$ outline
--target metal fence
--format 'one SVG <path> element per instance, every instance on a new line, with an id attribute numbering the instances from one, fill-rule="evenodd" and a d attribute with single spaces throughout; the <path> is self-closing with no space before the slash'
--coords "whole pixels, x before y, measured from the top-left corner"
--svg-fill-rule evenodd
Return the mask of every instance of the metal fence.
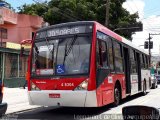
<path id="1" fill-rule="evenodd" d="M 5 64 L 4 62 L 5 66 L 4 73 L 5 73 L 4 78 L 9 79 L 7 78 L 20 77 L 25 77 L 25 75 L 27 68 L 27 56 L 21 58 L 18 54 L 8 53 L 6 53 L 5 56 Z"/>
<path id="2" fill-rule="evenodd" d="M 0 77 L 3 81 L 5 86 L 8 87 L 19 87 L 24 85 L 25 81 L 25 76 L 27 69 L 27 65 L 28 55 L 21 57 L 20 56 L 20 50 L 14 50 L 10 49 L 0 48 Z"/>

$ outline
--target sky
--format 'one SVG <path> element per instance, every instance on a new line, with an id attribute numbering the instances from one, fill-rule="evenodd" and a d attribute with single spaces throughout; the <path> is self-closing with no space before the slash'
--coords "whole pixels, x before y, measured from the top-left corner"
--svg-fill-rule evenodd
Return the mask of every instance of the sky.
<path id="1" fill-rule="evenodd" d="M 32 1 L 34 0 L 4 0 L 9 3 L 10 3 L 12 7 L 16 9 L 18 7 L 26 3 L 27 4 L 35 3 Z"/>
<path id="2" fill-rule="evenodd" d="M 144 45 L 144 41 L 149 37 L 149 33 L 153 34 L 157 34 L 160 33 L 160 9 L 159 4 L 160 6 L 160 0 L 126 0 L 126 1 L 123 5 L 124 8 L 128 10 L 131 14 L 137 12 L 138 12 L 139 16 L 139 17 L 138 21 L 142 21 L 143 25 L 143 32 L 137 32 L 132 36 L 133 38 L 133 43 L 137 45 L 137 46 Z M 153 45 L 153 49 L 151 50 L 152 54 L 157 55 L 155 54 L 160 54 L 160 35 L 152 35 Z M 28 4 L 34 3 L 34 1 L 45 1 L 43 0 L 6 0 L 6 2 L 10 3 L 15 9 L 20 6 L 26 3 L 27 4 Z M 142 46 L 141 46 L 142 48 L 144 47 Z"/>
<path id="3" fill-rule="evenodd" d="M 143 32 L 137 32 L 132 36 L 133 38 L 133 43 L 137 45 L 137 46 L 144 45 L 144 41 L 147 41 L 147 38 L 149 38 L 149 33 L 154 34 L 160 34 L 160 9 L 159 4 L 160 6 L 160 0 L 126 0 L 128 1 L 124 3 L 123 6 L 125 8 L 131 13 L 136 13 L 134 12 L 138 11 L 139 17 L 139 21 L 142 21 L 143 25 Z M 154 55 L 160 54 L 160 35 L 152 35 L 151 38 L 152 36 L 153 45 L 153 49 L 151 51 L 153 56 Z M 144 47 L 142 46 L 141 46 L 142 48 Z"/>

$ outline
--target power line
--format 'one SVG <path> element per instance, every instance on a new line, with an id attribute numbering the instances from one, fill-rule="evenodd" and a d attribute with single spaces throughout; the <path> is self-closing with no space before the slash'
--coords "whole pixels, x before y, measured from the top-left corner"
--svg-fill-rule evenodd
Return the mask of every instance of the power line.
<path id="1" fill-rule="evenodd" d="M 147 25 L 148 24 L 147 28 L 149 29 L 153 29 L 152 28 L 150 28 L 154 26 L 149 23 L 151 22 L 146 21 Z M 133 3 L 136 8 L 138 9 L 138 8 L 133 0 L 132 1 Z M 148 18 L 143 18 L 146 19 Z M 143 20 L 142 18 L 141 20 Z"/>
<path id="2" fill-rule="evenodd" d="M 138 12 L 138 10 L 139 10 L 137 6 L 133 0 L 132 1 Z M 147 23 L 150 28 L 151 26 L 146 20 L 146 24 Z"/>
<path id="3" fill-rule="evenodd" d="M 148 30 L 152 27 L 154 27 L 147 21 L 145 21 L 147 25 L 148 26 L 144 26 L 149 29 Z M 132 2 L 137 10 L 138 11 L 139 10 L 137 6 L 133 0 L 132 1 Z M 132 11 L 134 14 L 134 11 L 128 2 L 126 2 Z M 146 28 L 145 30 L 147 30 Z M 151 30 L 150 29 L 150 31 L 151 31 Z M 152 29 L 152 31 L 153 31 L 153 30 Z M 158 31 L 157 30 L 157 32 L 158 32 Z"/>
<path id="4" fill-rule="evenodd" d="M 145 15 L 148 15 L 152 13 L 152 14 L 155 13 L 160 12 L 160 11 L 155 11 L 153 12 L 148 13 Z"/>
<path id="5" fill-rule="evenodd" d="M 151 22 L 145 21 L 148 26 L 146 27 L 149 29 L 152 27 L 154 26 L 149 23 Z M 134 13 L 134 11 L 128 2 L 126 2 L 127 4 L 130 8 L 133 13 Z M 132 0 L 133 3 L 136 9 L 138 10 L 138 8 L 134 1 Z M 143 20 L 146 19 L 148 18 L 142 18 L 144 19 L 140 19 L 141 22 Z"/>
<path id="6" fill-rule="evenodd" d="M 68 18 L 73 21 L 78 21 L 76 20 L 83 21 L 81 19 L 76 17 L 76 16 L 71 15 L 63 10 L 59 8 L 54 6 L 55 9 L 57 9 L 56 12 L 63 16 Z M 32 0 L 36 3 L 41 4 L 42 2 L 42 0 Z M 47 4 L 43 2 L 43 4 L 47 7 L 49 6 Z M 41 2 L 40 3 L 40 1 L 41 1 Z"/>
<path id="7" fill-rule="evenodd" d="M 151 11 L 159 10 L 159 8 L 153 8 L 155 9 L 146 10 L 146 12 Z M 159 7 L 158 5 L 157 7 Z"/>
<path id="8" fill-rule="evenodd" d="M 160 29 L 160 27 L 154 27 L 156 28 L 152 27 L 154 28 L 148 28 L 151 29 Z"/>
<path id="9" fill-rule="evenodd" d="M 105 22 L 105 26 L 108 27 L 109 23 L 109 14 L 110 4 L 110 0 L 106 0 L 106 11 Z"/>
<path id="10" fill-rule="evenodd" d="M 141 21 L 149 18 L 147 17 L 145 18 L 140 19 L 140 21 Z M 160 17 L 160 13 L 159 15 L 155 15 L 156 17 Z"/>

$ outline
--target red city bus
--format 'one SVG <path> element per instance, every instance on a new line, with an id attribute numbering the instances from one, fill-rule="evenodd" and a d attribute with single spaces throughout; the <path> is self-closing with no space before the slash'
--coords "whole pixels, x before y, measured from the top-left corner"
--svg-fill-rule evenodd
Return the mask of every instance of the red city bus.
<path id="1" fill-rule="evenodd" d="M 141 92 L 145 93 L 150 87 L 150 81 L 149 58 L 148 53 L 140 49 L 134 45 L 129 41 L 110 30 L 98 23 L 93 21 L 81 21 L 79 22 L 74 22 L 66 23 L 55 25 L 40 29 L 36 33 L 33 41 L 29 59 L 28 72 L 27 76 L 28 82 L 28 93 L 29 101 L 30 105 L 57 106 L 65 106 L 88 107 L 98 107 L 113 103 L 114 105 L 118 105 L 121 99 L 125 98 L 126 96 L 136 94 Z"/>

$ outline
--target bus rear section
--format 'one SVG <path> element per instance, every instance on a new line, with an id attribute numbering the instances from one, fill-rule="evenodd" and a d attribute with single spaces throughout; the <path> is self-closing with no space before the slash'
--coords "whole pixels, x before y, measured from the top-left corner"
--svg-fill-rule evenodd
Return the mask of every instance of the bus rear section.
<path id="1" fill-rule="evenodd" d="M 30 59 L 30 65 L 28 73 L 29 75 L 28 87 L 29 91 L 28 90 L 29 103 L 32 105 L 55 106 L 65 106 L 88 107 L 97 107 L 97 100 L 95 86 L 95 52 L 95 48 L 93 44 L 95 44 L 93 31 L 94 31 L 94 22 L 80 22 L 78 23 L 74 23 L 58 25 L 51 27 L 43 29 L 37 32 L 32 48 Z"/>

